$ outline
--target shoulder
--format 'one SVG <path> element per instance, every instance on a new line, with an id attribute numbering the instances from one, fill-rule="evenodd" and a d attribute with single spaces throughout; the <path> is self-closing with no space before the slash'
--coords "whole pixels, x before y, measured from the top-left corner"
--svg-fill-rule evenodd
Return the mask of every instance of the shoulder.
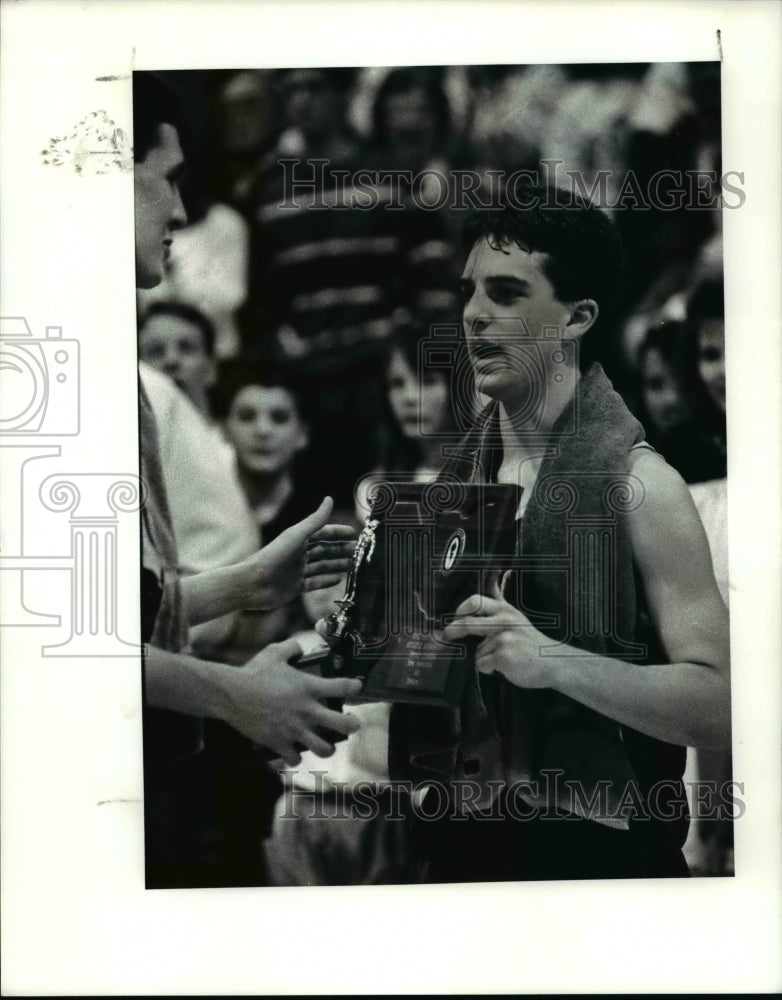
<path id="1" fill-rule="evenodd" d="M 628 468 L 635 497 L 632 513 L 650 516 L 664 513 L 669 517 L 675 518 L 678 514 L 698 516 L 688 487 L 681 475 L 657 452 L 651 448 L 635 448 L 630 452 Z"/>
<path id="2" fill-rule="evenodd" d="M 655 569 L 663 573 L 700 572 L 709 564 L 710 557 L 706 535 L 690 491 L 680 474 L 652 449 L 640 448 L 631 451 L 629 469 L 632 499 L 628 519 L 634 555 L 641 569 Z"/>

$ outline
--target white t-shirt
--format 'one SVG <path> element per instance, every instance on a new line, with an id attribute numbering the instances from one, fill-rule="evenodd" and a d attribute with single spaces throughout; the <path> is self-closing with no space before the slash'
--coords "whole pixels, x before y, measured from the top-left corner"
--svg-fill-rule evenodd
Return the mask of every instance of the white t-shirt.
<path id="1" fill-rule="evenodd" d="M 258 530 L 237 477 L 234 451 L 217 428 L 210 425 L 172 380 L 145 363 L 139 362 L 139 373 L 155 417 L 161 462 L 181 573 L 187 575 L 234 564 L 246 558 L 259 548 Z M 236 615 L 230 614 L 190 629 L 190 643 L 196 649 L 203 644 L 211 650 L 228 640 L 233 628 Z"/>
<path id="2" fill-rule="evenodd" d="M 236 563 L 259 548 L 258 533 L 237 476 L 234 451 L 218 429 L 209 424 L 172 380 L 141 361 L 139 371 L 153 410 L 157 427 L 161 460 L 181 569 L 186 575 Z"/>

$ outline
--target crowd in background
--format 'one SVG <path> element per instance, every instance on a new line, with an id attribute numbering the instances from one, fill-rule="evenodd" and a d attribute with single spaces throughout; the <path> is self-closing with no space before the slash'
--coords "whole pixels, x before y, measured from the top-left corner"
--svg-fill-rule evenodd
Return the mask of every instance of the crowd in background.
<path id="1" fill-rule="evenodd" d="M 184 416 L 158 393 L 180 467 L 169 490 L 175 527 L 179 515 L 192 544 L 194 568 L 267 540 L 314 509 L 324 494 L 334 496 L 342 518 L 361 519 L 363 500 L 356 488 L 371 472 L 403 470 L 423 479 L 436 474 L 438 457 L 420 436 L 449 422 L 449 385 L 445 374 L 417 366 L 415 345 L 434 328 L 459 328 L 460 308 L 456 287 L 464 258 L 459 235 L 467 185 L 480 195 L 518 170 L 577 172 L 589 191 L 602 170 L 606 181 L 595 189 L 619 229 L 628 257 L 618 312 L 594 353 L 656 447 L 690 485 L 711 544 L 715 571 L 727 603 L 725 382 L 721 218 L 719 207 L 632 207 L 632 198 L 616 203 L 630 174 L 643 192 L 663 169 L 720 178 L 720 80 L 718 63 L 218 71 L 167 73 L 191 112 L 187 227 L 176 236 L 164 284 L 139 296 L 140 359 L 172 379 L 196 411 Z M 239 615 L 193 636 L 194 648 L 239 664 L 262 644 L 309 631 L 335 595 L 311 595 L 281 612 Z M 270 817 L 256 814 L 249 825 L 241 804 L 265 768 L 240 741 L 213 734 L 221 830 L 234 854 L 252 850 L 252 839 L 269 831 Z M 691 856 L 693 868 L 722 874 L 729 865 L 730 831 L 702 826 Z M 372 773 L 377 748 L 367 739 L 352 763 L 363 774 Z M 700 775 L 729 776 L 730 761 L 702 756 Z M 199 490 L 205 466 L 217 491 Z M 222 522 L 217 542 L 210 534 L 214 520 Z M 440 198 L 446 205 L 438 212 L 426 208 Z M 358 205 L 343 204 L 358 190 Z"/>

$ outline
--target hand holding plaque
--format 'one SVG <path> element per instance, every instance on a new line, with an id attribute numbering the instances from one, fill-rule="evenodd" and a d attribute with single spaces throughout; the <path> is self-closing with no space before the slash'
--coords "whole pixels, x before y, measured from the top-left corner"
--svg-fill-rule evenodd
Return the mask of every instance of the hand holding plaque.
<path id="1" fill-rule="evenodd" d="M 519 486 L 470 484 L 441 479 L 429 484 L 380 482 L 372 490 L 370 514 L 357 542 L 344 596 L 326 623 L 326 634 L 334 652 L 331 671 L 343 676 L 357 676 L 365 680 L 360 699 L 459 706 L 466 681 L 474 670 L 474 640 L 446 641 L 442 634 L 462 600 L 474 593 L 483 593 L 516 551 L 517 524 L 515 518 L 521 495 Z"/>

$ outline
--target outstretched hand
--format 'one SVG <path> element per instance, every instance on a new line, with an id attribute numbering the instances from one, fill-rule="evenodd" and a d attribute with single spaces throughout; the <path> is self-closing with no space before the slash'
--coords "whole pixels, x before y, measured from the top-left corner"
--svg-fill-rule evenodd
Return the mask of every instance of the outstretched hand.
<path id="1" fill-rule="evenodd" d="M 225 708 L 220 714 L 224 721 L 255 742 L 271 749 L 289 766 L 295 767 L 302 758 L 297 746 L 302 745 L 321 757 L 331 756 L 335 746 L 319 735 L 316 730 L 329 730 L 349 735 L 361 728 L 357 718 L 350 714 L 331 710 L 322 703 L 327 699 L 346 699 L 355 697 L 361 691 L 361 683 L 358 679 L 344 678 L 325 679 L 298 670 L 290 664 L 301 654 L 301 646 L 293 639 L 267 647 L 241 668 L 232 668 L 220 676 Z"/>
<path id="2" fill-rule="evenodd" d="M 333 510 L 333 501 L 327 496 L 315 512 L 287 529 L 248 560 L 252 568 L 253 585 L 244 607 L 265 610 L 285 604 L 303 592 L 331 587 L 338 583 L 350 566 L 356 535 L 355 529 L 347 525 L 327 524 Z"/>

